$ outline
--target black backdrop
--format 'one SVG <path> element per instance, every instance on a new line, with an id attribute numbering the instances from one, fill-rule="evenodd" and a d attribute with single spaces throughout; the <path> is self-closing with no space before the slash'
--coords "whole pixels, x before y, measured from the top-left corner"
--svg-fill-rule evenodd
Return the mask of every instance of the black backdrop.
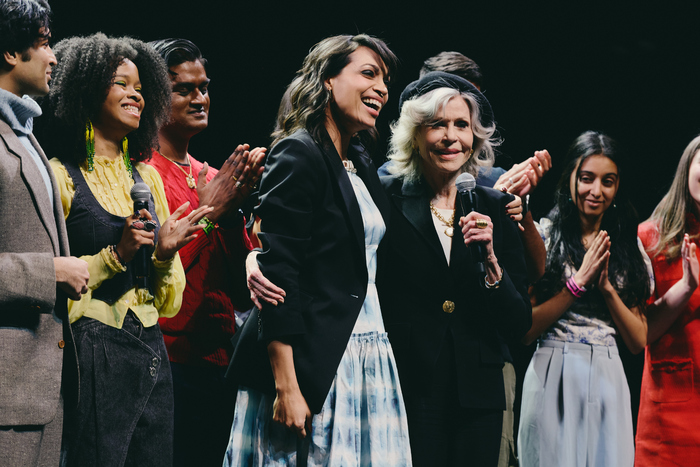
<path id="1" fill-rule="evenodd" d="M 670 184 L 680 155 L 690 140 L 700 132 L 700 90 L 697 69 L 700 47 L 697 11 L 681 1 L 585 2 L 468 1 L 442 2 L 292 2 L 200 0 L 144 0 L 140 2 L 97 2 L 93 0 L 53 0 L 54 20 L 52 29 L 55 39 L 101 31 L 109 35 L 130 35 L 146 41 L 169 37 L 183 37 L 195 42 L 209 61 L 212 103 L 209 128 L 192 140 L 190 151 L 218 167 L 239 141 L 266 147 L 281 96 L 311 46 L 328 35 L 366 33 L 384 38 L 403 63 L 390 92 L 390 101 L 377 122 L 382 139 L 387 138 L 389 123 L 397 117 L 398 96 L 407 83 L 415 79 L 423 60 L 443 50 L 456 50 L 476 60 L 485 74 L 485 93 L 493 107 L 504 142 L 502 149 L 505 161 L 518 162 L 532 155 L 533 150 L 548 148 L 553 157 L 555 167 L 532 198 L 535 215 L 543 215 L 552 207 L 552 192 L 561 171 L 567 147 L 579 133 L 590 129 L 604 132 L 617 139 L 627 150 L 629 161 L 620 181 L 632 196 L 641 219 L 647 218 Z M 642 358 L 633 358 L 621 347 L 631 389 L 635 419 Z M 381 150 L 374 161 L 384 161 Z"/>
<path id="2" fill-rule="evenodd" d="M 218 166 L 239 142 L 266 146 L 281 95 L 311 46 L 328 35 L 364 32 L 384 38 L 403 62 L 390 93 L 390 99 L 377 124 L 383 139 L 388 135 L 388 123 L 397 117 L 398 96 L 405 85 L 417 77 L 422 60 L 443 50 L 456 50 L 476 60 L 485 72 L 485 95 L 490 99 L 503 137 L 502 153 L 512 162 L 520 162 L 536 149 L 549 148 L 556 166 L 534 198 L 535 215 L 542 215 L 551 207 L 552 193 L 568 145 L 581 132 L 592 128 L 610 134 L 625 146 L 632 162 L 620 179 L 633 196 L 641 218 L 646 218 L 667 188 L 683 148 L 700 131 L 698 75 L 695 71 L 700 47 L 696 12 L 674 2 L 619 2 L 560 2 L 556 5 L 526 2 L 437 2 L 384 4 L 375 2 L 313 4 L 309 2 L 144 0 L 138 3 L 53 0 L 55 39 L 101 31 L 109 35 L 130 35 L 146 41 L 168 37 L 185 37 L 195 42 L 209 60 L 212 103 L 209 129 L 192 140 L 191 153 Z M 375 155 L 377 163 L 384 158 L 382 153 Z"/>

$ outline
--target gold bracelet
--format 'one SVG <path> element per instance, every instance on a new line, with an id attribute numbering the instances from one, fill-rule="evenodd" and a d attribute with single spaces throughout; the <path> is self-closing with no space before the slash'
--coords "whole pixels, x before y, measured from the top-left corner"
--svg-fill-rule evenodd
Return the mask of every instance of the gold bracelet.
<path id="1" fill-rule="evenodd" d="M 204 228 L 202 229 L 206 235 L 210 235 L 208 234 L 215 228 L 215 224 L 213 223 L 205 216 L 197 223 L 204 225 Z"/>

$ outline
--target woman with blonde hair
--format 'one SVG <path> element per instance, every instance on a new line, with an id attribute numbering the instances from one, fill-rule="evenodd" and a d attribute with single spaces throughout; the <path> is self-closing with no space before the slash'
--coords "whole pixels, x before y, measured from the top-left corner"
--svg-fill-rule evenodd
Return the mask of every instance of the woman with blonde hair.
<path id="1" fill-rule="evenodd" d="M 698 288 L 698 265 L 697 250 L 700 231 L 700 137 L 696 137 L 687 146 L 679 162 L 672 185 L 649 219 L 639 227 L 639 234 L 652 261 L 656 286 L 647 306 L 648 331 L 637 428 L 635 465 L 659 467 L 700 464 L 700 432 L 697 427 L 697 420 L 700 415 L 700 397 L 696 382 L 700 382 L 700 300 Z"/>

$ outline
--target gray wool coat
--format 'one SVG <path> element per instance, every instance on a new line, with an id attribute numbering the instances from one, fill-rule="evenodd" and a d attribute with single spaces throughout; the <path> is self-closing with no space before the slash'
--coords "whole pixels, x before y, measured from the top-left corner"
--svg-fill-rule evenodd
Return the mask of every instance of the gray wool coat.
<path id="1" fill-rule="evenodd" d="M 46 187 L 34 160 L 9 126 L 0 118 L 0 426 L 33 425 L 44 425 L 55 419 L 59 406 L 63 371 L 69 369 L 71 388 L 77 388 L 77 369 L 75 349 L 67 319 L 66 296 L 57 292 L 53 257 L 69 255 L 67 235 L 59 193 L 46 157 L 34 137 L 30 135 L 31 141 L 51 175 L 54 195 L 53 205 L 46 191 Z M 64 369 L 64 356 L 69 366 Z"/>

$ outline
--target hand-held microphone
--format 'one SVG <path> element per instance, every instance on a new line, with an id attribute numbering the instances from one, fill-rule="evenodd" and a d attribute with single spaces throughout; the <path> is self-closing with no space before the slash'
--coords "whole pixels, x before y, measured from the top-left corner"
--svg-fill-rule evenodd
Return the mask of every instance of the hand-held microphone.
<path id="1" fill-rule="evenodd" d="M 150 249 L 146 246 L 141 246 L 134 256 L 133 263 L 134 268 L 133 270 L 137 289 L 140 288 L 147 289 L 149 285 L 149 275 L 150 269 L 149 265 L 150 255 Z M 142 209 L 148 209 L 151 192 L 149 188 L 145 183 L 140 182 L 134 184 L 130 192 L 130 195 L 134 203 L 134 212 L 138 212 Z"/>
<path id="2" fill-rule="evenodd" d="M 455 184 L 458 191 L 461 204 L 464 215 L 466 215 L 470 212 L 476 211 L 477 201 L 477 196 L 473 189 L 476 187 L 476 181 L 472 174 L 466 173 L 462 173 L 457 178 Z M 483 245 L 479 243 L 471 243 L 470 248 L 472 256 L 477 263 L 477 267 L 480 273 L 485 273 L 484 260 L 485 262 L 485 254 Z"/>

